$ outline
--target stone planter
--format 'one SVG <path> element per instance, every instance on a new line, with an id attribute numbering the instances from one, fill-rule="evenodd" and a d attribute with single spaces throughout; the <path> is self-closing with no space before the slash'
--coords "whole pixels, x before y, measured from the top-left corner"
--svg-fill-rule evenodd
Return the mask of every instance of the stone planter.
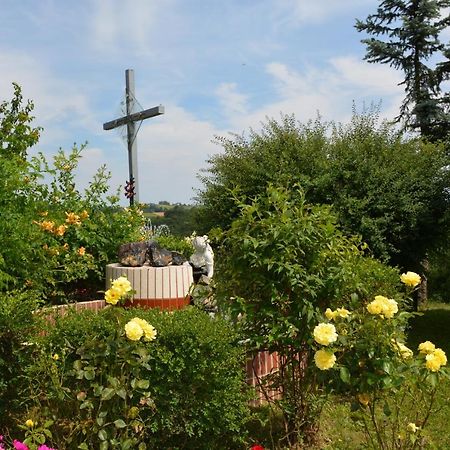
<path id="1" fill-rule="evenodd" d="M 160 267 L 145 266 L 139 267 L 125 267 L 115 263 L 107 265 L 106 270 L 106 289 L 110 289 L 112 280 L 125 275 L 130 282 L 135 292 L 132 302 L 128 302 L 125 306 L 137 306 L 147 308 L 159 308 L 167 310 L 181 309 L 190 303 L 189 291 L 193 281 L 192 267 L 188 265 Z"/>

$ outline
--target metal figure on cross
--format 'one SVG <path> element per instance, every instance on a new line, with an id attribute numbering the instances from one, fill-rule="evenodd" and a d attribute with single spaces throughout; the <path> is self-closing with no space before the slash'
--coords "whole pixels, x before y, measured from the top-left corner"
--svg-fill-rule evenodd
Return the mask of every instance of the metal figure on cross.
<path id="1" fill-rule="evenodd" d="M 126 85 L 125 99 L 126 101 L 126 115 L 119 118 L 103 124 L 103 130 L 110 130 L 125 125 L 127 126 L 127 140 L 129 171 L 129 180 L 126 182 L 125 195 L 130 200 L 130 206 L 139 202 L 137 153 L 136 134 L 137 136 L 136 123 L 165 113 L 164 106 L 160 105 L 159 106 L 137 112 L 133 112 L 133 108 L 135 101 L 135 95 L 134 72 L 131 68 L 125 71 Z"/>

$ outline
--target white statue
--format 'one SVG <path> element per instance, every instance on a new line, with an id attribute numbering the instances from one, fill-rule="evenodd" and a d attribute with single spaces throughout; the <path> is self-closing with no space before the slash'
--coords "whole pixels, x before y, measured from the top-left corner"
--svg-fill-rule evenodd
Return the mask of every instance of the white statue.
<path id="1" fill-rule="evenodd" d="M 210 245 L 209 240 L 207 235 L 202 236 L 197 236 L 192 239 L 192 243 L 194 248 L 194 254 L 190 257 L 190 261 L 195 267 L 200 268 L 205 267 L 209 278 L 213 278 L 214 266 L 214 254 Z"/>

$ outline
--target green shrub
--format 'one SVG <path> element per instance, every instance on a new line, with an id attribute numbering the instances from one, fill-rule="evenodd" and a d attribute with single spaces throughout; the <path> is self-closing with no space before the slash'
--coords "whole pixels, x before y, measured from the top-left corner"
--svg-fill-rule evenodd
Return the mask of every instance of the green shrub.
<path id="1" fill-rule="evenodd" d="M 247 401 L 249 397 L 244 380 L 243 349 L 237 344 L 239 337 L 229 324 L 219 319 L 214 319 L 192 307 L 171 313 L 154 310 L 108 308 L 96 314 L 88 311 L 81 314 L 71 313 L 59 319 L 43 338 L 35 357 L 35 364 L 29 368 L 30 386 L 29 397 L 36 399 L 33 418 L 38 421 L 50 419 L 54 421 L 52 429 L 55 444 L 60 448 L 142 448 L 161 449 L 174 448 L 199 449 L 240 448 L 245 437 L 244 428 L 248 415 Z M 156 339 L 148 342 L 128 339 L 124 332 L 124 325 L 135 317 L 143 318 L 157 330 Z"/>
<path id="2" fill-rule="evenodd" d="M 156 237 L 156 241 L 164 248 L 181 253 L 188 261 L 190 257 L 194 251 L 191 241 L 187 238 L 180 237 L 172 234 L 164 235 Z"/>
<path id="3" fill-rule="evenodd" d="M 33 338 L 36 328 L 36 320 L 33 313 L 38 304 L 36 298 L 20 293 L 16 293 L 2 294 L 0 291 L 0 417 L 2 423 L 8 423 L 11 415 L 18 411 L 19 407 L 23 400 L 19 395 L 21 390 L 23 369 L 30 363 L 30 355 L 33 345 Z"/>
<path id="4" fill-rule="evenodd" d="M 378 294 L 395 296 L 399 284 L 398 273 L 373 259 L 364 257 L 363 251 L 364 245 L 356 238 L 346 237 L 338 227 L 336 218 L 328 207 L 307 204 L 302 190 L 297 187 L 287 190 L 269 185 L 265 193 L 258 196 L 250 204 L 238 203 L 242 213 L 221 236 L 217 249 L 216 292 L 218 304 L 240 323 L 251 350 L 277 351 L 282 357 L 279 371 L 266 379 L 265 391 L 281 387 L 283 398 L 273 403 L 281 410 L 288 435 L 284 445 L 293 446 L 302 440 L 313 442 L 322 405 L 321 388 L 315 373 L 305 369 L 311 365 L 313 355 L 309 337 L 322 309 L 348 306 L 357 297 L 363 302 Z"/>

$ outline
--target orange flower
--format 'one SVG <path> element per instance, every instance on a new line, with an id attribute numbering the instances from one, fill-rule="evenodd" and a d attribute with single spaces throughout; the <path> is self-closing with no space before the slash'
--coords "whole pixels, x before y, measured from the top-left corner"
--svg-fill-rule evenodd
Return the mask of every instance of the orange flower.
<path id="1" fill-rule="evenodd" d="M 66 223 L 76 225 L 81 225 L 80 216 L 72 212 L 68 213 L 69 212 L 65 212 L 66 216 Z"/>
<path id="2" fill-rule="evenodd" d="M 63 248 L 63 249 L 67 251 L 69 248 L 69 247 L 68 243 L 66 243 L 62 246 Z"/>
<path id="3" fill-rule="evenodd" d="M 86 252 L 84 247 L 80 247 L 77 252 L 80 256 L 84 256 Z"/>
<path id="4" fill-rule="evenodd" d="M 43 212 L 39 212 L 39 215 L 43 217 L 46 217 L 48 215 L 48 211 L 41 211 Z"/>
<path id="5" fill-rule="evenodd" d="M 68 227 L 64 224 L 57 227 L 54 232 L 57 236 L 63 236 L 65 233 Z"/>
<path id="6" fill-rule="evenodd" d="M 83 210 L 80 214 L 80 218 L 83 219 L 85 219 L 89 217 L 89 213 L 85 210 Z"/>
<path id="7" fill-rule="evenodd" d="M 41 221 L 43 222 L 39 223 L 40 227 L 45 231 L 53 232 L 54 230 L 55 223 L 52 221 Z"/>

